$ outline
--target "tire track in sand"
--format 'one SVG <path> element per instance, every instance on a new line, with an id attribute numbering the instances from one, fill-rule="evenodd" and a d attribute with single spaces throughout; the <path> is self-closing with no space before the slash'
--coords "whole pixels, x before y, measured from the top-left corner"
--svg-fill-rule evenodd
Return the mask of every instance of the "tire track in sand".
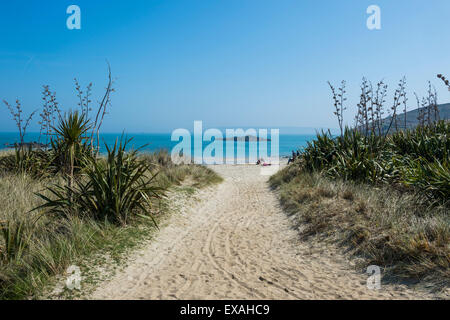
<path id="1" fill-rule="evenodd" d="M 311 299 L 400 299 L 433 298 L 428 294 L 403 286 L 382 285 L 382 289 L 376 292 L 366 288 L 366 275 L 355 271 L 337 250 L 317 240 L 307 243 L 300 241 L 289 219 L 279 207 L 276 196 L 268 189 L 267 176 L 261 176 L 259 167 L 252 165 L 221 165 L 211 167 L 224 177 L 225 181 L 220 185 L 200 191 L 197 196 L 201 201 L 188 206 L 180 206 L 178 212 L 172 215 L 167 226 L 163 228 L 155 238 L 141 249 L 130 254 L 128 265 L 109 280 L 100 284 L 90 298 L 97 299 Z"/>

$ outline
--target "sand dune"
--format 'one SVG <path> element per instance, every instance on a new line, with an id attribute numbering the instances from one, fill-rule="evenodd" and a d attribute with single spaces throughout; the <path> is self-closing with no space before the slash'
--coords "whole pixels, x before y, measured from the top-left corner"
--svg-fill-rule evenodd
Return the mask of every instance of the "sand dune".
<path id="1" fill-rule="evenodd" d="M 366 285 L 367 275 L 351 268 L 349 262 L 335 249 L 317 241 L 306 243 L 299 240 L 297 232 L 292 229 L 290 219 L 280 210 L 275 194 L 269 190 L 267 183 L 268 177 L 260 174 L 260 168 L 252 165 L 233 166 L 223 165 L 212 167 L 226 179 L 221 185 L 200 192 L 201 201 L 191 207 L 182 209 L 170 218 L 170 222 L 149 245 L 132 255 L 128 266 L 106 282 L 102 283 L 92 295 L 92 299 L 412 299 L 432 297 L 404 286 L 382 285 L 381 290 L 369 290 Z"/>

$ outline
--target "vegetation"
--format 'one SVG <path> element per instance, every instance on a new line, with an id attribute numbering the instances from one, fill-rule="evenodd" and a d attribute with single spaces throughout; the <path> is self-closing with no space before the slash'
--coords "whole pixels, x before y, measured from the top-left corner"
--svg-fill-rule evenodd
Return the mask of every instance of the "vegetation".
<path id="1" fill-rule="evenodd" d="M 156 175 L 151 173 L 150 165 L 137 158 L 137 151 L 125 152 L 127 142 L 120 141 L 119 145 L 115 144 L 114 148 L 110 149 L 106 146 L 108 154 L 105 159 L 97 159 L 90 157 L 86 157 L 81 178 L 77 179 L 73 187 L 70 183 L 65 186 L 55 185 L 46 189 L 52 196 L 51 198 L 42 194 L 38 195 L 46 202 L 38 209 L 49 208 L 48 213 L 64 216 L 71 215 L 82 212 L 99 221 L 106 221 L 126 225 L 132 216 L 138 212 L 149 213 L 152 197 L 160 198 L 164 189 L 154 184 L 153 180 Z"/>
<path id="2" fill-rule="evenodd" d="M 165 192 L 172 186 L 184 182 L 198 188 L 221 181 L 220 177 L 206 167 L 194 165 L 175 165 L 166 150 L 144 155 L 136 150 L 128 150 L 127 146 L 130 140 L 121 139 L 113 146 L 106 146 L 106 154 L 100 154 L 99 132 L 110 101 L 113 80 L 109 71 L 109 83 L 94 119 L 89 117 L 91 83 L 84 96 L 77 81 L 76 87 L 80 101 L 80 110 L 61 113 L 53 93 L 44 86 L 44 105 L 40 124 L 48 142 L 46 148 L 34 148 L 24 143 L 23 136 L 29 121 L 23 127 L 20 118 L 13 116 L 21 128 L 20 134 L 21 142 L 13 152 L 1 152 L 0 157 L 0 200 L 2 204 L 0 211 L 0 299 L 17 299 L 35 297 L 53 277 L 64 272 L 69 265 L 99 253 L 108 254 L 118 260 L 122 253 L 150 235 L 165 212 Z"/>
<path id="3" fill-rule="evenodd" d="M 2 100 L 8 109 L 17 127 L 19 134 L 20 143 L 23 144 L 24 142 L 24 137 L 26 133 L 26 131 L 36 111 L 33 111 L 25 120 L 22 115 L 23 111 L 23 110 L 22 106 L 19 100 L 20 99 L 16 99 L 16 103 L 15 107 L 11 106 L 6 100 Z"/>
<path id="4" fill-rule="evenodd" d="M 302 152 L 302 157 L 294 164 L 309 172 L 321 172 L 328 177 L 374 184 L 388 184 L 409 189 L 432 203 L 440 203 L 445 204 L 450 198 L 449 152 L 450 148 L 450 123 L 441 121 L 429 126 L 421 126 L 411 130 L 397 131 L 387 137 L 373 134 L 366 135 L 357 130 L 346 128 L 342 135 L 334 138 L 328 133 L 321 133 L 317 135 L 316 139 L 310 142 Z"/>
<path id="5" fill-rule="evenodd" d="M 315 235 L 323 236 L 344 246 L 353 254 L 360 259 L 359 267 L 363 270 L 369 265 L 377 265 L 383 268 L 383 280 L 425 280 L 436 283 L 436 289 L 450 285 L 450 258 L 449 254 L 450 232 L 448 208 L 441 206 L 429 207 L 418 200 L 414 193 L 406 192 L 390 186 L 375 187 L 360 183 L 350 183 L 341 179 L 330 179 L 317 172 L 311 173 L 300 170 L 298 166 L 290 165 L 271 178 L 271 185 L 278 188 L 281 202 L 287 213 L 293 215 L 298 224 L 302 226 L 299 230 L 301 236 L 306 238 Z"/>
<path id="6" fill-rule="evenodd" d="M 102 220 L 100 215 L 93 215 L 89 207 L 84 211 L 79 204 L 73 209 L 63 211 L 64 205 L 60 209 L 64 215 L 43 209 L 32 210 L 48 203 L 36 194 L 40 194 L 54 201 L 56 197 L 47 189 L 64 185 L 66 179 L 61 175 L 40 179 L 34 179 L 28 175 L 20 175 L 4 172 L 0 177 L 0 200 L 2 204 L 0 211 L 1 230 L 0 239 L 0 299 L 20 299 L 34 297 L 39 294 L 46 284 L 49 284 L 55 275 L 62 274 L 72 264 L 82 265 L 83 261 L 100 253 L 111 257 L 115 261 L 119 261 L 125 252 L 151 236 L 156 227 L 151 215 L 157 224 L 167 213 L 166 198 L 161 194 L 159 198 L 154 197 L 150 199 L 150 205 L 146 206 L 147 212 L 137 210 L 127 216 L 126 225 L 114 218 Z M 164 151 L 149 155 L 139 155 L 137 159 L 155 167 L 146 173 L 149 177 L 154 175 L 157 166 L 158 173 L 152 181 L 152 186 L 166 190 L 172 186 L 186 183 L 195 188 L 203 187 L 221 180 L 212 170 L 203 166 L 193 165 L 176 165 L 169 163 L 162 168 L 147 158 L 158 158 L 160 153 L 168 154 Z"/>
<path id="7" fill-rule="evenodd" d="M 424 98 L 423 110 L 419 113 L 419 125 L 413 129 L 407 128 L 405 118 L 398 114 L 397 110 L 401 105 L 407 112 L 406 101 L 405 79 L 401 80 L 394 96 L 394 101 L 389 117 L 382 119 L 387 86 L 381 81 L 377 86 L 377 90 L 372 90 L 372 86 L 365 78 L 361 87 L 362 91 L 354 128 L 343 128 L 339 136 L 334 137 L 328 132 L 322 132 L 302 150 L 294 162 L 269 179 L 272 187 L 279 189 L 281 202 L 285 209 L 307 225 L 302 231 L 303 236 L 318 234 L 335 237 L 338 241 L 352 248 L 353 252 L 364 259 L 365 265 L 374 264 L 384 267 L 389 275 L 402 278 L 431 279 L 442 285 L 450 285 L 450 217 L 449 213 L 450 185 L 450 123 L 439 118 L 435 93 L 430 86 L 428 98 Z M 344 85 L 339 90 L 338 94 L 331 85 L 338 121 L 341 127 L 343 119 Z"/>

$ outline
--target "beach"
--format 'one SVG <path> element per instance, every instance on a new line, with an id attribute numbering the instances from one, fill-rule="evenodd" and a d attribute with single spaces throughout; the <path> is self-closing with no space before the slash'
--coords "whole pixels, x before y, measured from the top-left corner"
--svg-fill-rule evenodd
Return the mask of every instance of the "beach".
<path id="1" fill-rule="evenodd" d="M 89 298 L 94 299 L 431 299 L 432 295 L 403 285 L 382 283 L 381 290 L 372 290 L 367 287 L 367 275 L 364 270 L 356 269 L 340 249 L 319 239 L 313 238 L 307 241 L 300 239 L 289 217 L 280 209 L 276 193 L 270 190 L 267 181 L 269 176 L 261 173 L 261 167 L 254 165 L 216 165 L 210 167 L 225 179 L 221 184 L 201 190 L 189 206 L 182 206 L 170 217 L 168 222 L 152 241 L 130 254 L 126 266 L 111 278 L 101 283 Z"/>

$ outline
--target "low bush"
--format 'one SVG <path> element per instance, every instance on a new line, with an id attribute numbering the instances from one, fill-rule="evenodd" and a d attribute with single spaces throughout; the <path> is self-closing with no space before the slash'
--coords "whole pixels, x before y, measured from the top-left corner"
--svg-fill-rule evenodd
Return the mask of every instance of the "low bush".
<path id="1" fill-rule="evenodd" d="M 450 185 L 449 178 L 450 122 L 441 121 L 429 126 L 421 126 L 411 130 L 399 131 L 387 136 L 381 136 L 373 134 L 367 136 L 355 129 L 346 128 L 341 136 L 333 137 L 328 133 L 319 133 L 314 141 L 309 142 L 305 149 L 301 151 L 301 157 L 292 165 L 309 172 L 322 172 L 330 177 L 373 184 L 398 184 L 417 192 L 426 194 L 425 200 L 443 203 L 448 202 Z"/>
<path id="2" fill-rule="evenodd" d="M 160 198 L 164 189 L 157 185 L 154 180 L 156 174 L 152 174 L 149 165 L 144 161 L 139 159 L 136 151 L 126 152 L 127 142 L 120 141 L 111 149 L 106 145 L 107 153 L 106 158 L 96 159 L 89 156 L 85 161 L 85 167 L 73 186 L 55 186 L 47 188 L 48 193 L 52 194 L 52 198 L 42 194 L 37 194 L 44 200 L 44 204 L 35 209 L 48 209 L 49 213 L 64 216 L 73 212 L 85 214 L 99 221 L 107 221 L 124 225 L 136 214 L 147 214 L 154 221 L 151 211 L 151 198 Z"/>
<path id="3" fill-rule="evenodd" d="M 155 225 L 167 211 L 164 198 L 156 197 L 153 192 L 159 193 L 161 189 L 167 189 L 174 185 L 184 183 L 199 188 L 221 180 L 212 170 L 203 166 L 191 165 L 177 165 L 166 162 L 156 165 L 153 159 L 159 158 L 158 154 L 149 156 L 134 152 L 125 152 L 125 146 L 120 144 L 108 150 L 108 155 L 92 158 L 86 162 L 84 167 L 75 176 L 74 185 L 67 190 L 67 177 L 64 173 L 49 174 L 47 179 L 36 179 L 27 174 L 0 172 L 0 259 L 0 299 L 19 299 L 37 297 L 54 276 L 63 273 L 70 264 L 81 264 L 100 253 L 107 255 L 119 262 L 127 251 L 150 237 L 156 229 Z M 0 160 L 6 156 L 11 156 L 11 151 L 0 155 Z M 57 197 L 52 190 L 61 193 Z M 32 211 L 36 206 L 42 209 Z M 150 199 L 150 205 L 145 198 Z M 140 209 L 141 204 L 145 210 Z"/>
<path id="4" fill-rule="evenodd" d="M 278 189 L 282 206 L 303 227 L 299 228 L 301 236 L 306 237 L 313 235 L 325 236 L 345 246 L 356 256 L 360 258 L 362 268 L 372 264 L 382 267 L 387 279 L 404 279 L 427 280 L 435 284 L 437 288 L 444 288 L 450 284 L 450 256 L 449 252 L 450 240 L 449 213 L 448 208 L 442 205 L 429 206 L 420 201 L 415 194 L 401 191 L 388 185 L 381 185 L 376 188 L 370 185 L 337 179 L 331 179 L 319 173 L 297 172 L 293 175 L 293 166 L 288 166 L 270 178 L 271 187 Z"/>

